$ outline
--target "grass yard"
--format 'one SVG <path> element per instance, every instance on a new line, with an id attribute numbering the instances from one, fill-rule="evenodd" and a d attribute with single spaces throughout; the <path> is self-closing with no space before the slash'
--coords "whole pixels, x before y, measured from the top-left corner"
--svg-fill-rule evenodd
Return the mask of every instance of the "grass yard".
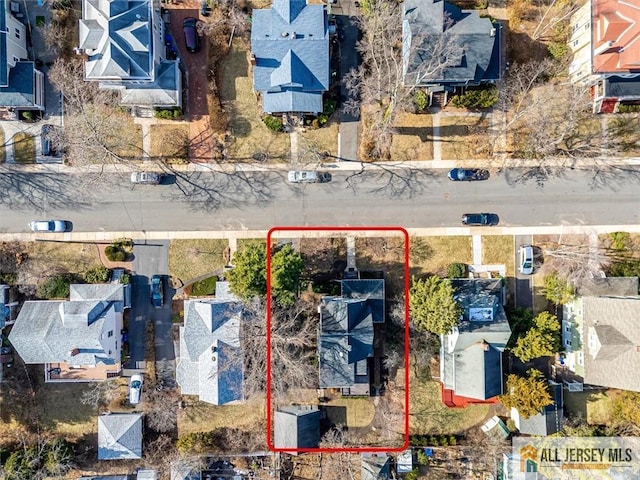
<path id="1" fill-rule="evenodd" d="M 515 264 L 514 241 L 513 236 L 483 235 L 482 238 L 482 261 L 484 265 L 501 264 L 506 265 L 506 271 L 507 275 L 515 275 Z"/>
<path id="2" fill-rule="evenodd" d="M 422 381 L 415 378 L 412 371 L 410 375 L 410 434 L 414 435 L 435 434 L 457 434 L 482 423 L 490 412 L 490 405 L 471 405 L 465 408 L 448 408 L 441 401 L 441 391 L 439 382 L 431 380 Z M 399 368 L 398 375 L 404 375 L 403 371 Z"/>
<path id="3" fill-rule="evenodd" d="M 299 161 L 302 163 L 317 163 L 318 160 L 331 161 L 337 157 L 338 149 L 338 132 L 337 113 L 335 113 L 330 121 L 321 128 L 315 129 L 307 128 L 305 132 L 299 133 Z M 321 156 L 325 152 L 329 153 L 327 157 Z"/>
<path id="4" fill-rule="evenodd" d="M 611 139 L 615 142 L 616 146 L 620 151 L 620 155 L 627 157 L 633 157 L 640 156 L 640 114 L 633 113 L 627 114 L 618 114 L 607 119 L 607 129 Z"/>
<path id="5" fill-rule="evenodd" d="M 461 116 L 440 116 L 440 139 L 442 154 L 442 159 L 449 160 L 456 160 L 479 159 L 487 158 L 491 155 L 488 132 L 488 128 L 491 121 L 483 116 L 469 115 Z"/>
<path id="6" fill-rule="evenodd" d="M 265 420 L 264 399 L 256 397 L 244 404 L 215 406 L 191 398 L 195 401 L 187 401 L 186 408 L 178 411 L 178 432 L 179 436 L 189 433 L 196 432 L 211 431 L 217 428 L 231 427 L 249 431 L 264 435 L 266 430 Z"/>
<path id="7" fill-rule="evenodd" d="M 170 276 L 178 278 L 187 283 L 193 279 L 213 272 L 225 266 L 224 252 L 228 247 L 228 241 L 223 239 L 187 239 L 185 240 L 172 240 L 169 245 L 169 272 Z"/>
<path id="8" fill-rule="evenodd" d="M 184 163 L 188 161 L 189 149 L 189 124 L 179 123 L 177 124 L 158 124 L 150 126 L 150 150 L 149 154 L 151 158 L 163 160 L 169 163 Z"/>
<path id="9" fill-rule="evenodd" d="M 13 136 L 12 140 L 14 151 L 14 158 L 16 163 L 24 164 L 29 163 L 35 163 L 35 141 L 33 136 L 24 132 L 19 132 Z"/>
<path id="10" fill-rule="evenodd" d="M 366 427 L 373 422 L 375 414 L 375 408 L 373 402 L 373 398 L 351 398 L 343 397 L 333 399 L 325 404 L 330 407 L 343 407 L 346 412 L 346 426 L 351 428 L 358 427 Z M 337 424 L 341 422 L 333 422 Z"/>
<path id="11" fill-rule="evenodd" d="M 141 125 L 134 124 L 131 115 L 123 115 L 121 119 L 129 124 L 127 128 L 131 130 L 128 137 L 127 136 L 128 143 L 122 145 L 118 147 L 114 147 L 113 149 L 115 153 L 124 158 L 133 159 L 142 159 L 143 151 L 143 138 Z"/>
<path id="12" fill-rule="evenodd" d="M 191 285 L 190 296 L 209 296 L 215 294 L 215 289 L 217 281 L 217 276 L 213 276 L 197 282 Z"/>
<path id="13" fill-rule="evenodd" d="M 266 154 L 268 160 L 282 161 L 288 158 L 290 151 L 290 143 L 289 136 L 284 133 L 274 133 L 266 127 L 262 120 L 259 98 L 253 90 L 252 72 L 249 61 L 249 47 L 242 39 L 235 37 L 230 52 L 221 60 L 219 65 L 221 78 L 220 98 L 224 107 L 229 113 L 229 128 L 231 132 L 231 143 L 228 149 L 228 157 L 232 160 L 246 161 L 252 159 L 257 154 Z"/>
<path id="14" fill-rule="evenodd" d="M 452 263 L 459 263 L 471 264 L 473 257 L 471 236 L 432 236 L 430 237 L 412 237 L 410 240 L 410 261 L 411 273 L 420 275 L 425 274 L 435 274 L 446 276 L 447 266 Z"/>
<path id="15" fill-rule="evenodd" d="M 403 113 L 397 116 L 394 126 L 394 131 L 391 148 L 391 155 L 394 160 L 406 161 L 421 160 L 433 160 L 432 125 L 432 116 L 427 114 L 421 114 Z"/>
<path id="16" fill-rule="evenodd" d="M 613 398 L 617 395 L 617 391 L 613 390 L 603 391 L 592 392 L 588 391 L 578 392 L 564 392 L 564 399 L 565 408 L 572 414 L 580 414 L 586 419 L 589 424 L 608 424 L 611 419 Z"/>
<path id="17" fill-rule="evenodd" d="M 42 425 L 49 429 L 54 430 L 66 438 L 76 438 L 88 433 L 94 433 L 97 429 L 96 411 L 90 406 L 82 404 L 79 400 L 83 392 L 91 387 L 91 383 L 48 383 L 40 386 L 35 396 Z"/>

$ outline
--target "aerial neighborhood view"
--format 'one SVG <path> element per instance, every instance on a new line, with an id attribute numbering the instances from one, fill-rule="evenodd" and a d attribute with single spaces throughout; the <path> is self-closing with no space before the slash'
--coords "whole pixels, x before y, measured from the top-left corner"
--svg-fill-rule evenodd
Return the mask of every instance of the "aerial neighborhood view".
<path id="1" fill-rule="evenodd" d="M 639 479 L 640 463 L 640 0 L 0 0 L 0 355 L 0 480 L 400 480 Z"/>

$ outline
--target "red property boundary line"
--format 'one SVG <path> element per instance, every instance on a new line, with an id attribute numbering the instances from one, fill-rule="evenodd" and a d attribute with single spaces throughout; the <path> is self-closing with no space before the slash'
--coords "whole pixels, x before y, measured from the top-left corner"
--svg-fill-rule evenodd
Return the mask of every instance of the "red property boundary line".
<path id="1" fill-rule="evenodd" d="M 312 226 L 304 227 L 283 226 L 271 228 L 267 234 L 266 246 L 267 298 L 266 307 L 267 311 L 266 322 L 267 373 L 266 386 L 266 411 L 267 427 L 266 432 L 268 449 L 273 452 L 318 453 L 333 453 L 348 452 L 352 453 L 401 452 L 409 448 L 409 234 L 405 228 L 397 226 L 389 227 Z M 271 247 L 273 234 L 277 232 L 314 232 L 312 231 L 331 232 L 380 232 L 381 236 L 385 233 L 393 232 L 402 234 L 405 240 L 404 259 L 404 289 L 405 293 L 404 300 L 405 311 L 404 352 L 405 386 L 404 444 L 399 447 L 376 447 L 314 448 L 299 449 L 285 448 L 277 448 L 273 445 L 272 432 L 272 423 L 271 362 L 271 309 L 272 305 L 271 290 Z"/>

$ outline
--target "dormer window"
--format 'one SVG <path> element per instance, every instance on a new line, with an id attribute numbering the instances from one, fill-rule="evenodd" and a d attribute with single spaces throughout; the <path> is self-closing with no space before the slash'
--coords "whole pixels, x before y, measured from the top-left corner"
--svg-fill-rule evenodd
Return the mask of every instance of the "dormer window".
<path id="1" fill-rule="evenodd" d="M 108 337 L 112 337 L 114 333 L 113 330 L 110 330 L 108 333 Z"/>
<path id="2" fill-rule="evenodd" d="M 15 34 L 16 38 L 20 39 L 21 38 L 20 29 L 16 28 L 13 30 L 15 30 Z"/>

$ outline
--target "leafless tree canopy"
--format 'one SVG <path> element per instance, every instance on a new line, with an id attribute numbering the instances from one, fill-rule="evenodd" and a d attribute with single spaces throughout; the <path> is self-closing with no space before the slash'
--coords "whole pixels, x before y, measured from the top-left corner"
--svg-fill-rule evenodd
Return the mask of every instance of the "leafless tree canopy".
<path id="1" fill-rule="evenodd" d="M 117 91 L 99 88 L 98 82 L 85 81 L 83 76 L 84 62 L 78 58 L 67 60 L 60 58 L 52 65 L 49 76 L 54 86 L 64 96 L 65 120 L 65 130 L 55 131 L 51 134 L 52 143 L 64 151 L 68 160 L 76 166 L 115 164 L 142 157 L 142 151 L 140 146 L 142 137 L 137 129 L 133 127 L 131 115 L 119 106 L 119 95 Z"/>
<path id="2" fill-rule="evenodd" d="M 81 403 L 88 405 L 96 409 L 105 407 L 120 394 L 120 387 L 116 380 L 108 380 L 101 382 L 94 382 L 89 389 L 84 391 L 80 399 Z"/>
<path id="3" fill-rule="evenodd" d="M 273 305 L 271 320 L 271 390 L 275 398 L 294 388 L 314 388 L 317 382 L 317 371 L 314 361 L 316 350 L 318 318 L 312 304 L 298 298 L 294 305 L 288 308 L 283 308 Z M 247 306 L 249 314 L 243 325 L 242 341 L 245 364 L 245 396 L 250 397 L 265 391 L 266 367 L 267 363 L 266 352 L 266 312 L 264 303 L 260 298 L 250 302 Z"/>
<path id="4" fill-rule="evenodd" d="M 155 431 L 164 433 L 176 430 L 177 426 L 177 412 L 179 397 L 175 391 L 166 389 L 160 390 L 153 388 L 149 388 L 143 391 L 143 408 L 146 415 L 146 421 L 148 426 Z"/>

